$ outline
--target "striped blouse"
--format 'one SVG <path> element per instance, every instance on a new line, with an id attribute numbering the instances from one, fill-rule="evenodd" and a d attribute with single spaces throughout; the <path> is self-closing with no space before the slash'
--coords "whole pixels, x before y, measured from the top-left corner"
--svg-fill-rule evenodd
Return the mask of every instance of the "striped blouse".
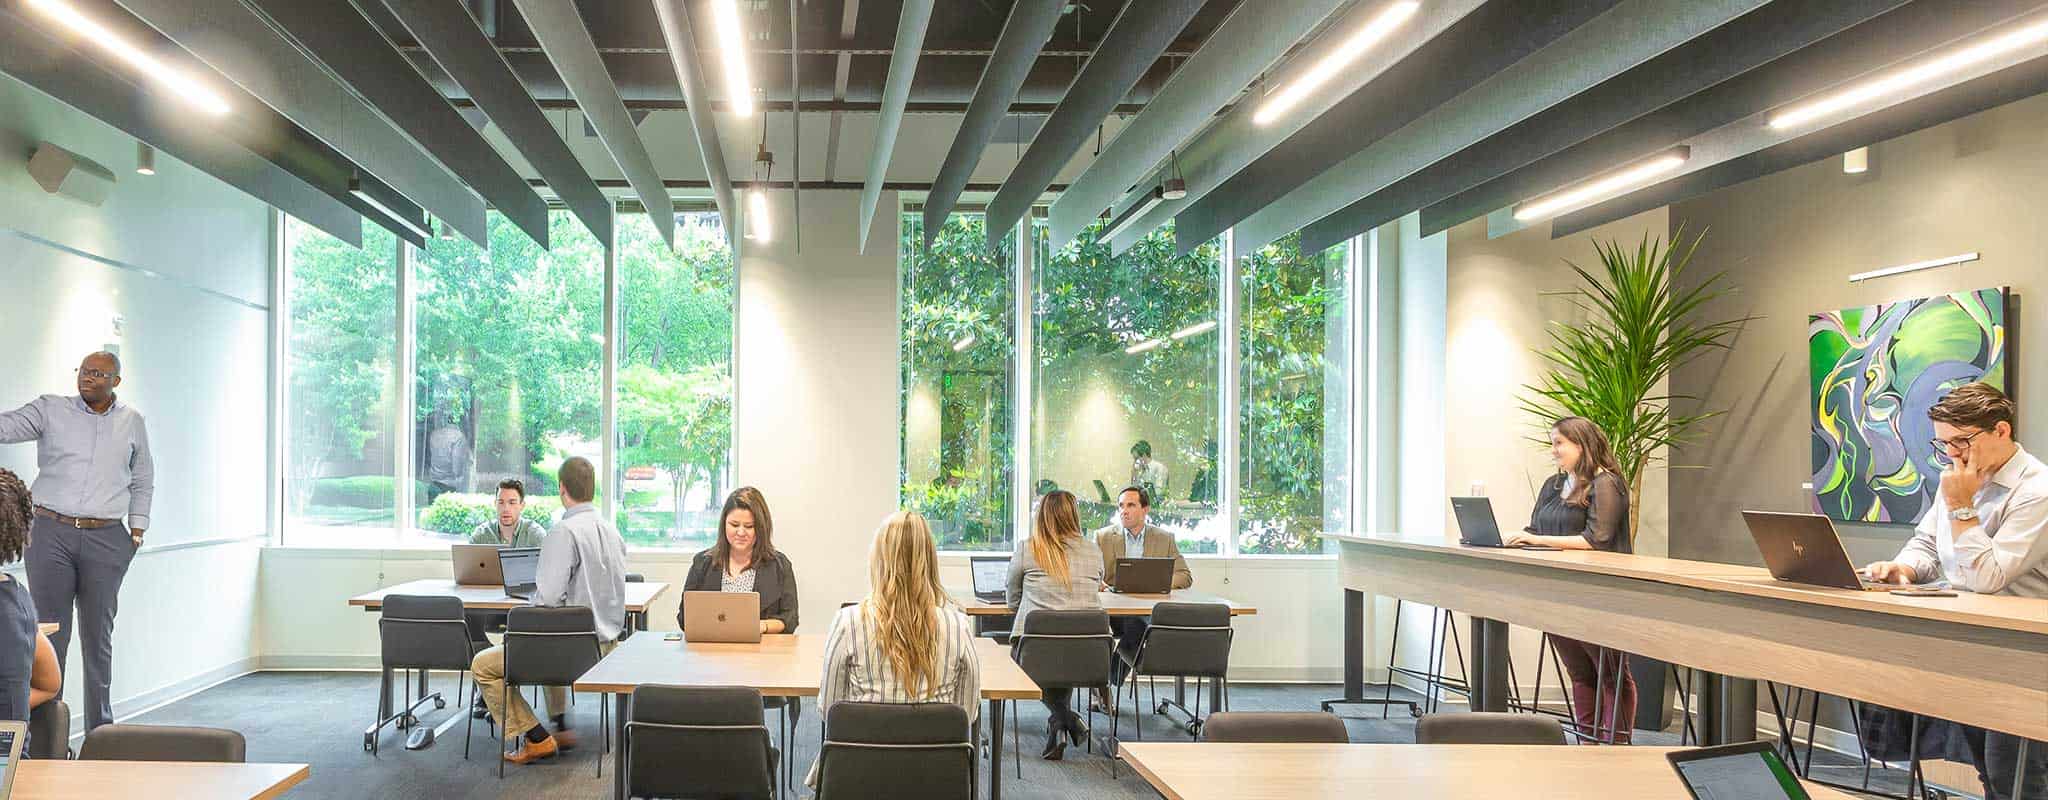
<path id="1" fill-rule="evenodd" d="M 823 679 L 818 699 L 821 715 L 839 701 L 887 703 L 949 702 L 963 707 L 971 724 L 976 719 L 980 691 L 978 658 L 974 648 L 975 633 L 968 617 L 956 608 L 939 608 L 938 640 L 934 647 L 939 656 L 940 669 L 936 686 L 927 687 L 924 693 L 914 697 L 898 679 L 879 642 L 874 621 L 863 614 L 861 604 L 841 608 L 833 620 L 827 640 Z"/>

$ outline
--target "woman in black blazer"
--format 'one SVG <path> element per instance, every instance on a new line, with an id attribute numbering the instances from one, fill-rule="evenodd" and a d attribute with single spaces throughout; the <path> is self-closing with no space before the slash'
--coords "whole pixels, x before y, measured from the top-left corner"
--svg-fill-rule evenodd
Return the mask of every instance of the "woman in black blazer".
<path id="1" fill-rule="evenodd" d="M 764 634 L 793 633 L 798 625 L 798 595 L 791 561 L 772 546 L 772 520 L 762 493 L 752 487 L 742 487 L 729 494 L 722 509 L 719 535 L 715 545 L 695 555 L 683 591 L 755 592 L 759 594 L 761 630 Z M 684 606 L 679 602 L 677 622 L 680 629 L 684 626 Z"/>

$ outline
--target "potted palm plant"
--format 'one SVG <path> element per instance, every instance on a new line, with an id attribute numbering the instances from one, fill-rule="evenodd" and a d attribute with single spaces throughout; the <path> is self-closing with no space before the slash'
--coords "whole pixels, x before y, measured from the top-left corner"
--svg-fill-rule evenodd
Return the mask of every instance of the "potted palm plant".
<path id="1" fill-rule="evenodd" d="M 1644 472 L 1671 448 L 1686 441 L 1694 425 L 1720 412 L 1673 413 L 1671 401 L 1695 399 L 1668 392 L 1668 379 L 1675 370 L 1712 349 L 1724 349 L 1741 326 L 1755 317 L 1707 321 L 1699 319 L 1701 307 L 1732 292 L 1721 272 L 1690 282 L 1685 274 L 1705 232 L 1687 241 L 1682 227 L 1672 236 L 1672 247 L 1646 234 L 1634 249 L 1626 249 L 1619 241 L 1595 242 L 1599 272 L 1566 261 L 1582 280 L 1571 296 L 1586 315 L 1585 322 L 1551 321 L 1551 346 L 1538 351 L 1550 367 L 1537 383 L 1526 386 L 1521 406 L 1545 429 L 1561 416 L 1576 415 L 1594 422 L 1607 434 L 1630 490 L 1629 536 L 1632 549 L 1639 531 Z"/>

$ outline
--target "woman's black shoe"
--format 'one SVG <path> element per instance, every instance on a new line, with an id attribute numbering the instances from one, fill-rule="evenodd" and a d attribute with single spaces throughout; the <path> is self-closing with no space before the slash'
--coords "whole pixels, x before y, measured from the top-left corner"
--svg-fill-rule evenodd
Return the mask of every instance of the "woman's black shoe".
<path id="1" fill-rule="evenodd" d="M 1089 729 L 1079 715 L 1073 715 L 1066 727 L 1068 737 L 1073 746 L 1080 747 L 1084 745 L 1089 734 Z"/>
<path id="2" fill-rule="evenodd" d="M 1047 730 L 1048 738 L 1040 756 L 1045 760 L 1061 760 L 1066 745 L 1061 736 L 1062 727 L 1057 717 L 1049 717 L 1047 723 Z"/>

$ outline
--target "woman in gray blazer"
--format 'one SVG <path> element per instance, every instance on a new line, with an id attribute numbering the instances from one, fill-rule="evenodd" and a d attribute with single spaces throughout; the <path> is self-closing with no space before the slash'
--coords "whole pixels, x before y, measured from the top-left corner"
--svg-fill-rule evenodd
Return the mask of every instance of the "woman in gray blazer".
<path id="1" fill-rule="evenodd" d="M 1102 585 L 1103 567 L 1099 548 L 1082 537 L 1074 495 L 1059 489 L 1042 496 L 1035 511 L 1031 536 L 1019 542 L 1010 563 L 1006 596 L 1008 606 L 1016 610 L 1013 636 L 1023 633 L 1028 615 L 1039 610 L 1100 609 L 1099 591 Z M 1042 702 L 1050 713 L 1047 725 L 1048 739 L 1041 757 L 1059 761 L 1067 744 L 1060 738 L 1063 731 L 1076 747 L 1085 742 L 1088 731 L 1079 714 L 1070 708 L 1072 689 L 1043 689 Z"/>

